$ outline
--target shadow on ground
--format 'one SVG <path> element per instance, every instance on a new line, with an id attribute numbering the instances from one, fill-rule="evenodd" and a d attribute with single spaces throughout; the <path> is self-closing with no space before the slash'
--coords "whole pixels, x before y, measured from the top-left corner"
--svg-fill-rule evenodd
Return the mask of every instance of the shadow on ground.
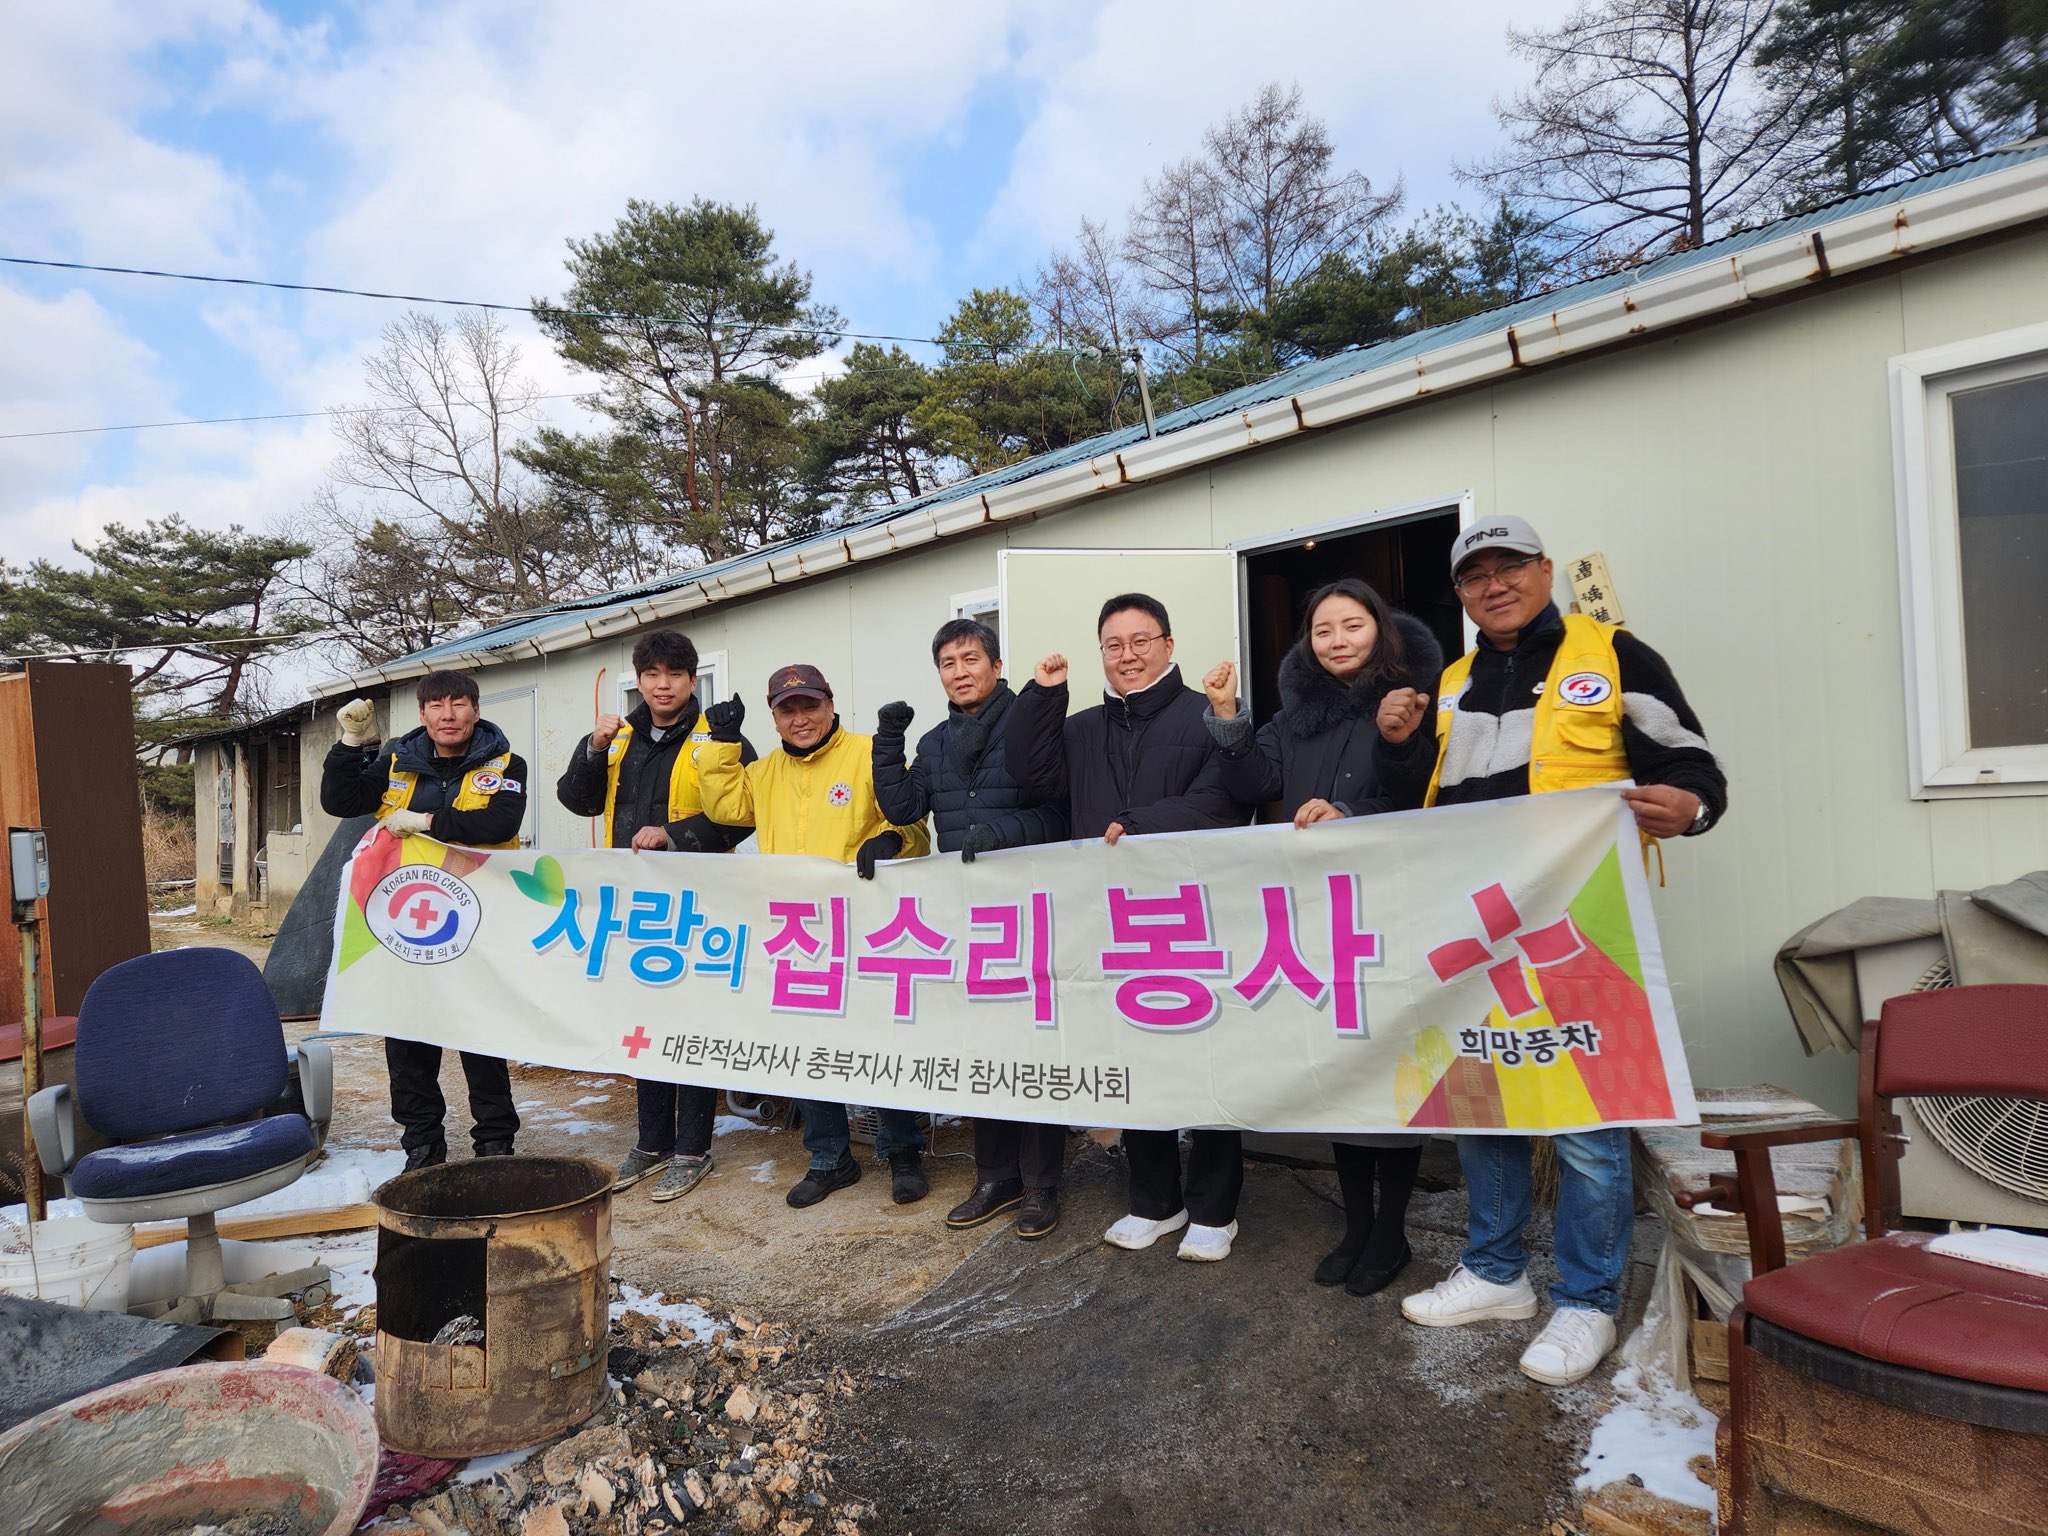
<path id="1" fill-rule="evenodd" d="M 875 1502 L 884 1531 L 1119 1536 L 1130 1534 L 1383 1532 L 1407 1536 L 1536 1533 L 1571 1504 L 1571 1478 L 1605 1397 L 1609 1370 L 1566 1392 L 1542 1388 L 1518 1374 L 1515 1360 L 1539 1322 L 1457 1330 L 1420 1330 L 1401 1319 L 1397 1298 L 1448 1273 L 1463 1243 L 1463 1192 L 1418 1195 L 1410 1224 L 1416 1261 L 1389 1292 L 1364 1300 L 1314 1286 L 1307 1278 L 1341 1227 L 1330 1176 L 1259 1164 L 1250 1166 L 1234 1256 L 1214 1266 L 1177 1262 L 1168 1242 L 1134 1255 L 1101 1244 L 1098 1234 L 1123 1211 L 1122 1166 L 1092 1146 L 1073 1162 L 1060 1231 L 1038 1246 L 998 1233 L 928 1294 L 847 1346 L 878 1384 L 865 1398 L 867 1442 L 848 1455 L 839 1479 Z M 1638 1311 L 1650 1268 L 1637 1262 L 1628 1281 Z M 1545 1232 L 1534 1279 L 1549 1279 Z"/>

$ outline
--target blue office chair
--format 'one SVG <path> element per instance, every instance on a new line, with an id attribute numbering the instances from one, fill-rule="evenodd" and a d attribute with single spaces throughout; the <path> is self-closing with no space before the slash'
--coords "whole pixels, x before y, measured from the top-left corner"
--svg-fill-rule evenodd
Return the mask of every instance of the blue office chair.
<path id="1" fill-rule="evenodd" d="M 214 1213 L 292 1184 L 302 1175 L 331 1118 L 333 1069 L 329 1046 L 309 1041 L 288 1052 L 274 1001 L 254 963 L 229 949 L 191 948 L 148 954 L 113 966 L 92 983 L 79 1008 L 74 1064 L 78 1114 L 114 1144 L 78 1158 L 71 1086 L 55 1085 L 33 1095 L 27 1110 L 41 1161 L 96 1221 L 121 1223 L 187 1218 L 186 1294 L 175 1303 L 142 1310 L 175 1322 L 289 1319 L 295 1310 L 286 1293 L 326 1289 L 330 1275 L 318 1266 L 228 1286 Z M 274 1112 L 296 1066 L 305 1113 Z"/>

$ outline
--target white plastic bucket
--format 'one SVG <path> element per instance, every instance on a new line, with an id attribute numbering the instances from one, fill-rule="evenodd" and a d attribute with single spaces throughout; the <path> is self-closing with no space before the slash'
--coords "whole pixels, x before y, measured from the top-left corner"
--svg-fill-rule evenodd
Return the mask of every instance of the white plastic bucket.
<path id="1" fill-rule="evenodd" d="M 124 1312 L 128 1308 L 130 1271 L 135 1256 L 132 1225 L 107 1224 L 80 1217 L 56 1217 L 33 1224 L 33 1252 L 0 1250 L 0 1291 L 93 1310 Z"/>

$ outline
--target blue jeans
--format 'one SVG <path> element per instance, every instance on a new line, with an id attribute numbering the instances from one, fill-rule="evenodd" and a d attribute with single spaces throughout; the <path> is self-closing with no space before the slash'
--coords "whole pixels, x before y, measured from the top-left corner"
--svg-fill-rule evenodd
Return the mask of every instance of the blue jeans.
<path id="1" fill-rule="evenodd" d="M 1558 1276 L 1549 1293 L 1552 1304 L 1616 1314 L 1620 1306 L 1619 1288 L 1633 1233 L 1634 1203 L 1629 1131 L 1611 1128 L 1553 1137 L 1560 1173 L 1554 1236 L 1554 1255 Z M 1459 1136 L 1458 1149 L 1468 1192 L 1468 1245 L 1460 1262 L 1481 1278 L 1495 1284 L 1510 1284 L 1528 1269 L 1528 1256 L 1522 1237 L 1533 1210 L 1530 1139 L 1521 1135 Z"/>
<path id="2" fill-rule="evenodd" d="M 803 1127 L 803 1141 L 813 1170 L 835 1169 L 846 1162 L 850 1154 L 850 1136 L 846 1106 L 840 1102 L 798 1101 Z M 885 1159 L 900 1151 L 923 1152 L 926 1141 L 911 1112 L 881 1108 L 876 1145 L 878 1154 Z"/>

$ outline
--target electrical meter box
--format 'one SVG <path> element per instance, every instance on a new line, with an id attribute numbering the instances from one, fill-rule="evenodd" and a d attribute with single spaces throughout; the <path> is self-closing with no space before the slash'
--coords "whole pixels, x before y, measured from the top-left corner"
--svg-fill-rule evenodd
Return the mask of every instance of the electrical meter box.
<path id="1" fill-rule="evenodd" d="M 9 828 L 8 836 L 11 900 L 17 904 L 29 904 L 48 896 L 51 887 L 47 835 L 40 829 Z"/>

